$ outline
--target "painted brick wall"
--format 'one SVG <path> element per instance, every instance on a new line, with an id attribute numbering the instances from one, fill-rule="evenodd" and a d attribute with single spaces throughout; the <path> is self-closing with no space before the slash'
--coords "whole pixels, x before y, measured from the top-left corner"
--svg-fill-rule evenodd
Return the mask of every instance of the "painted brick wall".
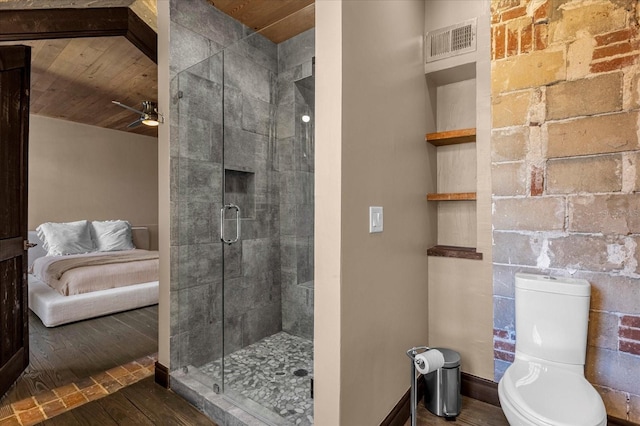
<path id="1" fill-rule="evenodd" d="M 640 97 L 640 61 L 639 6 L 635 0 L 492 0 L 492 155 L 494 298 L 494 348 L 495 380 L 499 379 L 513 360 L 515 348 L 514 274 L 519 271 L 585 278 L 592 284 L 592 291 L 586 373 L 588 379 L 602 395 L 609 415 L 640 423 L 640 192 L 640 145 L 639 141 Z"/>

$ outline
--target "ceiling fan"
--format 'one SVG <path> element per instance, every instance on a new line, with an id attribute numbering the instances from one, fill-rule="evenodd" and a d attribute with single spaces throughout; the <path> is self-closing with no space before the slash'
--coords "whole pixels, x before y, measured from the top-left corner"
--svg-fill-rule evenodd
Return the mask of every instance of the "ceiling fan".
<path id="1" fill-rule="evenodd" d="M 148 126 L 158 126 L 159 124 L 164 122 L 164 117 L 158 112 L 157 103 L 152 101 L 142 101 L 142 110 L 138 110 L 132 107 L 126 105 L 120 102 L 114 100 L 111 102 L 121 107 L 136 113 L 140 115 L 140 118 L 135 121 L 131 123 L 127 126 L 128 129 L 137 127 L 141 124 L 144 124 Z"/>

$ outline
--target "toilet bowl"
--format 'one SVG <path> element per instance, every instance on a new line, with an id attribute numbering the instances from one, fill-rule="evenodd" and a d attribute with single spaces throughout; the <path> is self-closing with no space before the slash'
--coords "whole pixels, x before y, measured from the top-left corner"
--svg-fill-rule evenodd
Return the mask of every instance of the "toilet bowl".
<path id="1" fill-rule="evenodd" d="M 506 372 L 499 384 L 499 394 L 501 405 L 507 419 L 511 425 L 539 426 L 543 425 L 564 426 L 592 426 L 607 425 L 606 413 L 604 405 L 600 396 L 582 374 L 565 368 L 534 361 L 525 361 L 521 359 L 516 361 Z"/>
<path id="2" fill-rule="evenodd" d="M 516 274 L 516 352 L 514 362 L 506 371 L 499 383 L 498 392 L 501 405 L 507 419 L 512 426 L 598 426 L 607 424 L 606 410 L 600 395 L 584 377 L 590 286 L 587 281 L 575 279 L 555 279 L 550 277 L 530 274 Z"/>

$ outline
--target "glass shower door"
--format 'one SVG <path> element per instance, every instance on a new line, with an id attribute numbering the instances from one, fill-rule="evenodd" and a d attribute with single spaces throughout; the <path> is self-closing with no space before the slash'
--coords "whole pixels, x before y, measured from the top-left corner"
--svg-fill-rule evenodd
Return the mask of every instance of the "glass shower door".
<path id="1" fill-rule="evenodd" d="M 268 398 L 278 388 L 274 378 L 280 362 L 264 345 L 282 330 L 282 317 L 280 268 L 279 175 L 275 167 L 277 77 L 278 73 L 277 46 L 258 34 L 253 34 L 226 48 L 224 54 L 224 203 L 239 206 L 240 237 L 238 243 L 224 246 L 224 389 L 226 395 L 256 415 L 273 424 L 282 424 L 282 419 L 271 409 L 275 404 Z M 225 228 L 228 237 L 234 236 L 238 225 L 234 209 L 227 209 Z"/>
<path id="2" fill-rule="evenodd" d="M 172 319 L 172 328 L 177 326 L 178 332 L 172 334 L 172 363 L 216 392 L 223 391 L 222 363 L 224 334 L 223 321 L 223 244 L 220 239 L 220 211 L 224 206 L 223 125 L 223 55 L 222 51 L 179 73 L 171 82 L 179 87 L 171 93 L 177 93 L 172 102 L 177 111 L 171 124 L 172 140 L 179 139 L 179 144 L 172 144 L 171 163 L 173 177 L 171 196 L 172 215 L 179 217 L 171 231 L 171 251 L 172 273 L 177 270 L 178 278 L 172 280 L 172 314 L 178 316 Z"/>
<path id="3" fill-rule="evenodd" d="M 233 238 L 240 227 L 239 240 L 223 247 L 224 275 L 224 394 L 268 424 L 313 424 L 313 402 L 310 396 L 313 371 L 313 174 L 313 98 L 308 103 L 304 98 L 314 90 L 313 86 L 298 87 L 301 70 L 292 70 L 280 75 L 277 46 L 259 34 L 252 34 L 224 50 L 224 204 L 234 206 L 225 209 L 224 223 L 225 239 Z"/>

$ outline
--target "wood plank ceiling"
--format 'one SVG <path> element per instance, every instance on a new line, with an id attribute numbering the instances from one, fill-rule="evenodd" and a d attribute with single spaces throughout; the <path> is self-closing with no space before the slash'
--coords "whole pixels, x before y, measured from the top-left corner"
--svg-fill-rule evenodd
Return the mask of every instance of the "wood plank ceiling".
<path id="1" fill-rule="evenodd" d="M 139 118 L 136 114 L 112 104 L 113 99 L 135 108 L 141 108 L 141 101 L 146 100 L 157 102 L 157 65 L 123 36 L 87 37 L 34 40 L 18 40 L 20 44 L 32 45 L 32 76 L 31 113 L 76 122 L 157 137 L 157 128 L 142 126 L 127 130 L 127 125 Z M 315 0 L 206 0 L 223 12 L 265 36 L 276 44 L 314 27 L 315 23 Z M 0 9 L 53 9 L 61 7 L 90 7 L 131 4 L 134 0 L 114 0 L 98 2 L 91 0 L 60 1 L 55 7 L 46 5 L 55 3 L 48 0 L 0 0 Z M 142 4 L 145 10 L 155 12 L 155 7 L 148 7 L 152 0 L 137 0 L 130 8 L 138 13 L 133 6 Z M 14 41 L 0 44 L 18 44 Z"/>
<path id="2" fill-rule="evenodd" d="M 138 119 L 138 115 L 111 103 L 112 99 L 141 110 L 141 100 L 157 101 L 158 84 L 156 64 L 123 37 L 93 37 L 85 38 L 36 40 L 21 42 L 32 47 L 31 101 L 30 111 L 34 114 L 112 129 L 126 131 L 128 124 Z M 149 136 L 157 136 L 157 127 L 139 126 L 128 131 Z"/>
<path id="3" fill-rule="evenodd" d="M 250 28 L 260 33 L 267 38 L 277 44 L 287 40 L 315 26 L 315 0 L 206 0 L 211 4 L 226 14 L 234 18 Z"/>

